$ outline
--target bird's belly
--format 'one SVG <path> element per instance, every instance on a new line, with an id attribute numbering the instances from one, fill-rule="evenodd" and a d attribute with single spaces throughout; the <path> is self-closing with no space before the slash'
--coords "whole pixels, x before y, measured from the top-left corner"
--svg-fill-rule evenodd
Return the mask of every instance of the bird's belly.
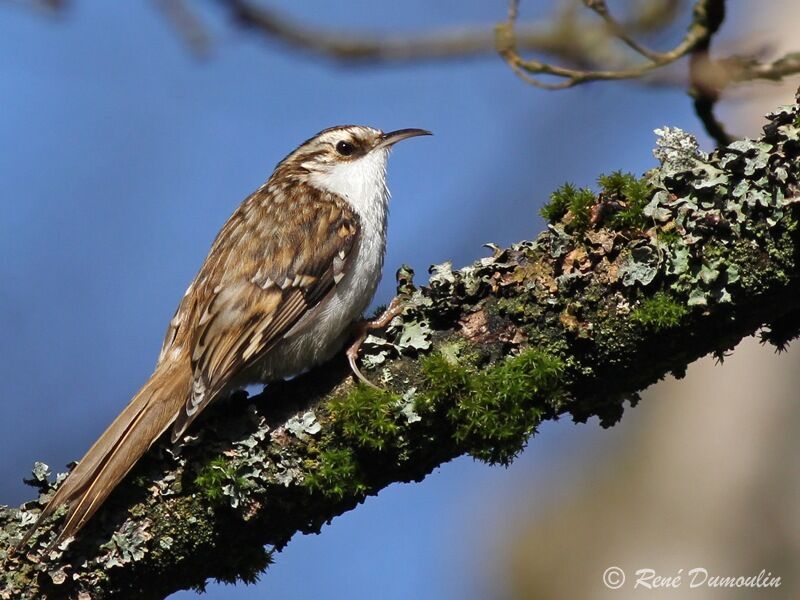
<path id="1" fill-rule="evenodd" d="M 292 331 L 263 356 L 250 371 L 249 383 L 266 383 L 298 374 L 329 360 L 344 346 L 351 334 L 350 325 L 360 318 L 372 299 L 379 282 L 383 259 L 382 249 L 360 248 L 358 253 L 363 256 L 355 256 L 355 268 L 347 274 L 328 297 L 324 299 L 305 323 L 299 323 L 296 331 Z M 363 260 L 364 251 L 368 251 L 368 258 Z"/>

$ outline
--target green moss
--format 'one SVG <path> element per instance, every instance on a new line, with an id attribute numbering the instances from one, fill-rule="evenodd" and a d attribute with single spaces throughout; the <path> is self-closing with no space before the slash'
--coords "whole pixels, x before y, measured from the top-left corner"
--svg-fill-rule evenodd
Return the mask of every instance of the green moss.
<path id="1" fill-rule="evenodd" d="M 274 561 L 271 551 L 259 545 L 238 544 L 235 552 L 230 553 L 225 562 L 221 561 L 215 564 L 214 579 L 218 582 L 234 585 L 239 581 L 249 584 L 257 583 L 263 573 Z"/>
<path id="2" fill-rule="evenodd" d="M 307 476 L 304 480 L 304 485 L 313 492 L 320 493 L 328 498 L 342 499 L 349 496 L 363 495 L 367 489 L 366 485 L 361 481 L 359 467 L 352 450 L 345 448 L 332 448 L 321 452 L 316 466 Z"/>
<path id="3" fill-rule="evenodd" d="M 433 354 L 420 358 L 420 366 L 424 381 L 423 389 L 416 394 L 414 400 L 414 411 L 421 415 L 429 414 L 437 411 L 440 407 L 449 405 L 469 389 L 474 371 L 473 367 L 477 358 L 476 354 L 461 349 L 458 355 L 441 351 L 441 349 Z"/>
<path id="4" fill-rule="evenodd" d="M 222 502 L 233 490 L 244 491 L 253 484 L 240 474 L 237 467 L 228 459 L 220 456 L 215 458 L 204 467 L 194 480 L 195 485 L 204 496 L 214 503 Z"/>
<path id="5" fill-rule="evenodd" d="M 631 174 L 617 170 L 608 175 L 603 174 L 598 177 L 598 183 L 605 195 L 614 198 L 620 198 L 624 197 L 624 189 L 637 179 Z"/>
<path id="6" fill-rule="evenodd" d="M 508 359 L 482 372 L 450 361 L 441 355 L 434 355 L 425 359 L 423 363 L 428 403 L 448 404 L 447 418 L 454 424 L 454 440 L 474 457 L 492 463 L 508 464 L 521 450 L 543 415 L 547 402 L 559 396 L 557 389 L 564 364 L 559 358 L 537 349 L 530 349 Z"/>
<path id="7" fill-rule="evenodd" d="M 217 457 L 205 466 L 196 477 L 194 482 L 204 496 L 215 502 L 220 501 L 224 495 L 222 488 L 227 480 L 228 461 L 221 457 Z"/>
<path id="8" fill-rule="evenodd" d="M 567 227 L 571 231 L 581 232 L 587 229 L 591 221 L 591 210 L 596 202 L 596 196 L 589 188 L 581 188 L 574 196 L 571 202 L 569 211 L 573 218 Z"/>
<path id="9" fill-rule="evenodd" d="M 800 336 L 800 311 L 794 310 L 782 315 L 762 329 L 760 333 L 761 342 L 773 345 L 778 353 L 782 353 L 788 350 L 789 344 Z"/>
<path id="10" fill-rule="evenodd" d="M 445 399 L 459 395 L 469 388 L 471 373 L 457 361 L 453 360 L 444 354 L 438 352 L 421 359 L 421 368 L 426 381 L 426 391 L 429 396 L 439 399 Z"/>
<path id="11" fill-rule="evenodd" d="M 153 521 L 151 532 L 159 543 L 151 545 L 150 550 L 151 560 L 156 563 L 167 562 L 183 559 L 193 554 L 199 547 L 212 542 L 216 535 L 212 525 L 208 519 L 208 510 L 204 500 L 199 494 L 177 498 L 172 498 L 152 508 L 156 517 Z"/>
<path id="12" fill-rule="evenodd" d="M 487 303 L 487 310 L 492 314 L 500 315 L 509 317 L 518 323 L 530 322 L 538 317 L 542 314 L 542 307 L 532 300 L 530 296 L 523 295 L 517 296 L 503 297 L 492 303 Z"/>
<path id="13" fill-rule="evenodd" d="M 543 205 L 540 211 L 541 216 L 551 223 L 555 223 L 564 217 L 569 212 L 572 217 L 567 228 L 574 231 L 583 231 L 587 229 L 591 219 L 591 209 L 595 202 L 595 194 L 588 188 L 577 188 L 570 183 L 566 183 L 552 193 L 548 202 Z"/>
<path id="14" fill-rule="evenodd" d="M 670 246 L 678 242 L 681 238 L 681 236 L 676 229 L 672 229 L 668 230 L 659 229 L 657 233 L 657 239 L 664 244 Z"/>
<path id="15" fill-rule="evenodd" d="M 689 311 L 685 305 L 678 302 L 668 294 L 664 292 L 658 292 L 652 297 L 645 300 L 630 316 L 633 320 L 651 328 L 656 331 L 678 326 Z"/>
<path id="16" fill-rule="evenodd" d="M 569 208 L 570 199 L 576 190 L 572 184 L 566 183 L 551 194 L 548 202 L 543 205 L 540 210 L 540 214 L 547 222 L 554 223 L 558 221 L 565 215 Z"/>
<path id="17" fill-rule="evenodd" d="M 336 425 L 346 437 L 360 446 L 379 451 L 395 443 L 399 429 L 397 421 L 398 413 L 397 408 L 401 397 L 387 391 L 360 384 L 347 394 L 334 399 L 330 403 L 329 408 L 335 419 Z"/>
<path id="18" fill-rule="evenodd" d="M 602 175 L 598 178 L 598 182 L 602 189 L 603 193 L 607 198 L 622 201 L 626 206 L 610 217 L 609 223 L 612 228 L 621 229 L 641 229 L 647 226 L 648 222 L 643 210 L 648 203 L 652 194 L 652 188 L 646 178 L 637 179 L 633 174 L 616 171 L 608 175 Z"/>

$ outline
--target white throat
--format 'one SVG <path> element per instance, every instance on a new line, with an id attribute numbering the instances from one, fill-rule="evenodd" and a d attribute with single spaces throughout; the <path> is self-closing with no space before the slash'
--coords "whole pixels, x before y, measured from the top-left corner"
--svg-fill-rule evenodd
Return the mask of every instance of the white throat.
<path id="1" fill-rule="evenodd" d="M 358 213 L 360 224 L 360 234 L 354 254 L 348 261 L 353 267 L 337 287 L 338 302 L 343 306 L 348 306 L 354 313 L 346 317 L 351 321 L 360 317 L 374 294 L 381 274 L 385 254 L 389 193 L 386 183 L 386 167 L 389 149 L 377 149 L 356 160 L 329 165 L 309 175 L 309 184 L 342 197 Z"/>
<path id="2" fill-rule="evenodd" d="M 386 185 L 386 166 L 389 153 L 389 149 L 377 149 L 369 152 L 356 160 L 328 165 L 319 170 L 312 170 L 308 182 L 315 187 L 335 194 L 346 200 L 358 214 L 362 221 L 362 228 L 377 227 L 384 231 L 388 205 L 389 194 Z"/>

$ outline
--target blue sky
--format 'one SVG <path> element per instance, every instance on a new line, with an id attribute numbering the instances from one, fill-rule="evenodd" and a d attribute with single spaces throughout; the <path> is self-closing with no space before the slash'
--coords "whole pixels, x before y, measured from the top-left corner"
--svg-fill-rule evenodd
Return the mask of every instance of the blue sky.
<path id="1" fill-rule="evenodd" d="M 666 124 L 699 131 L 688 100 L 680 90 L 656 90 L 627 85 L 595 85 L 559 93 L 544 93 L 523 84 L 496 58 L 426 65 L 346 68 L 294 53 L 230 27 L 211 3 L 204 9 L 216 41 L 206 62 L 192 57 L 152 3 L 86 0 L 55 20 L 6 7 L 0 15 L 0 258 L 0 390 L 5 461 L 0 464 L 0 503 L 16 504 L 31 496 L 21 481 L 36 459 L 58 468 L 79 457 L 149 375 L 170 316 L 218 230 L 239 202 L 269 175 L 275 163 L 300 142 L 324 127 L 344 123 L 368 124 L 384 129 L 424 127 L 436 135 L 399 146 L 388 165 L 393 196 L 386 273 L 374 303 L 387 303 L 393 291 L 393 273 L 403 262 L 413 266 L 421 281 L 429 264 L 449 259 L 460 266 L 482 255 L 483 242 L 507 243 L 534 236 L 543 226 L 537 208 L 561 182 L 591 185 L 599 173 L 619 168 L 639 173 L 652 166 L 653 129 Z M 442 467 L 420 484 L 392 486 L 313 536 L 294 539 L 257 586 L 209 586 L 208 598 L 374 598 L 378 589 L 385 598 L 485 598 L 490 584 L 485 553 L 503 532 L 508 503 L 535 499 L 537 487 L 549 486 L 561 460 L 589 444 L 608 443 L 595 423 L 578 427 L 564 421 L 548 425 L 510 469 L 491 468 L 464 458 Z M 463 1 L 456 17 L 448 6 L 421 1 L 328 3 L 317 0 L 295 9 L 297 16 L 315 23 L 398 31 L 458 23 L 492 23 L 505 15 L 504 2 Z M 194 592 L 181 592 L 173 598 L 192 598 Z"/>

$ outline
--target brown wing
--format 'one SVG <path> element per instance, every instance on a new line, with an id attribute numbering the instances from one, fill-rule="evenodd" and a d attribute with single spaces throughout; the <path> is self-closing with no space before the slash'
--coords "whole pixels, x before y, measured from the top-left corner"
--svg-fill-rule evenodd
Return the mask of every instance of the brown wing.
<path id="1" fill-rule="evenodd" d="M 176 418 L 172 438 L 176 441 L 194 419 L 234 377 L 266 352 L 326 296 L 342 278 L 359 232 L 358 217 L 341 198 L 314 189 L 295 186 L 289 191 L 262 189 L 245 202 L 221 231 L 196 281 L 198 300 L 189 319 L 192 333 L 188 342 L 193 373 L 192 388 L 183 411 Z"/>

